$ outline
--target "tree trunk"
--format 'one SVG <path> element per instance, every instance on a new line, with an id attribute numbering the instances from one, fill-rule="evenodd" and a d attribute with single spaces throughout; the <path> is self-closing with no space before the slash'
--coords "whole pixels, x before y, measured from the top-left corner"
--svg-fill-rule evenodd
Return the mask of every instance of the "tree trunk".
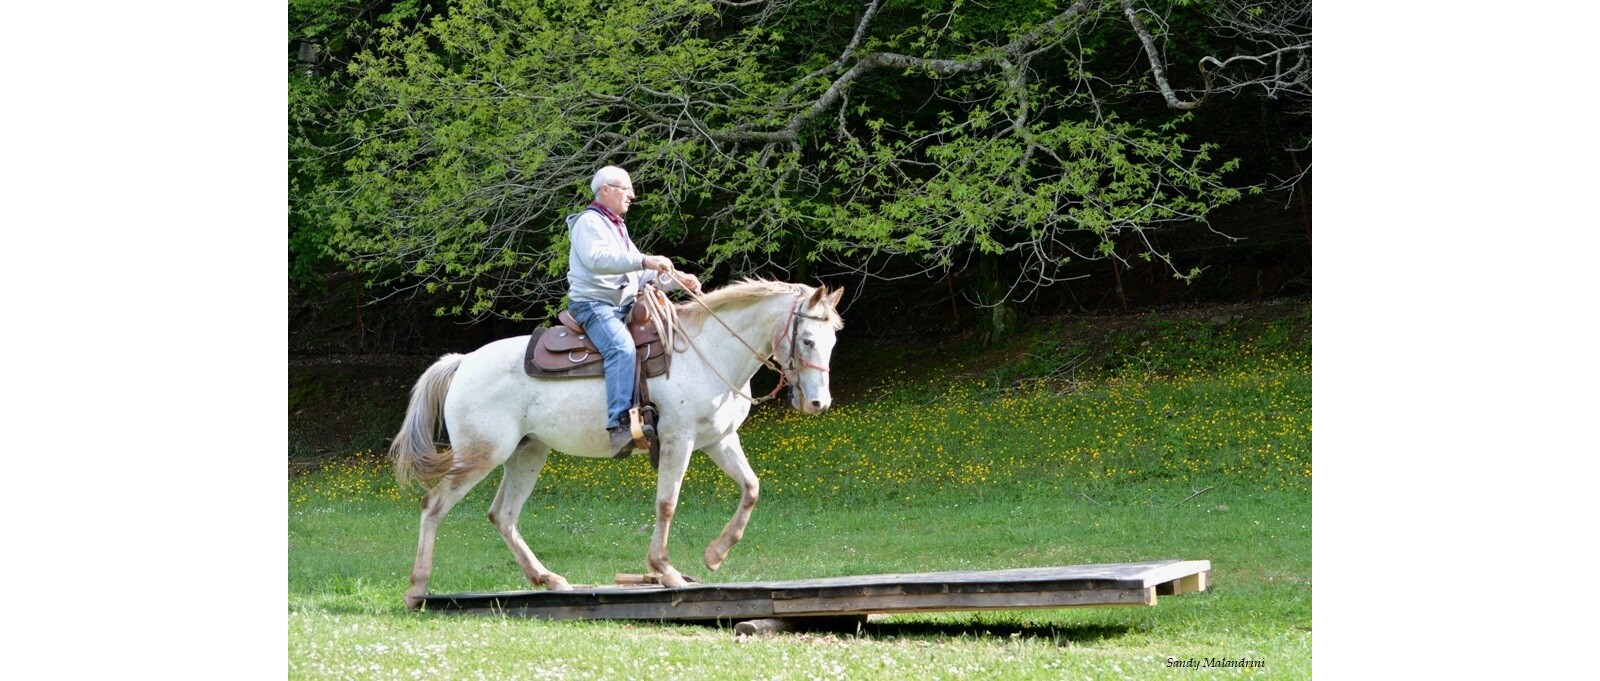
<path id="1" fill-rule="evenodd" d="M 1115 290 L 1120 300 L 1122 309 L 1124 313 L 1128 312 L 1129 306 L 1122 279 L 1120 272 L 1120 263 L 1114 252 L 1110 258 L 1114 276 Z"/>
<path id="2" fill-rule="evenodd" d="M 1001 274 L 1000 254 L 982 253 L 979 261 L 978 294 L 981 329 L 980 343 L 987 348 L 1014 335 L 1019 324 L 1018 316 L 1008 298 L 1008 289 Z"/>
<path id="3" fill-rule="evenodd" d="M 794 262 L 793 273 L 793 282 L 809 285 L 819 285 L 811 280 L 814 275 L 814 267 L 812 262 L 806 258 L 798 245 L 799 239 L 796 239 L 797 244 L 793 251 L 792 261 Z"/>
<path id="4" fill-rule="evenodd" d="M 354 327 L 357 353 L 365 353 L 364 336 L 364 326 L 362 318 L 362 278 L 358 270 L 354 279 L 355 300 L 354 305 Z"/>
<path id="5" fill-rule="evenodd" d="M 953 281 L 953 274 L 951 270 L 947 269 L 944 277 L 951 304 L 952 312 L 952 329 L 958 329 L 960 325 L 959 309 L 957 305 L 957 299 Z"/>

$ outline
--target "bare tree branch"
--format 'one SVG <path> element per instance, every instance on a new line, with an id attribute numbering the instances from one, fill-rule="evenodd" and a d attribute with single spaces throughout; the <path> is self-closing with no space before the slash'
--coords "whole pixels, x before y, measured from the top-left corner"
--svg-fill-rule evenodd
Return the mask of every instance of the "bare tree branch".
<path id="1" fill-rule="evenodd" d="M 988 70 L 1006 63 L 1062 29 L 1064 24 L 1082 15 L 1089 6 L 1089 0 L 1079 0 L 1053 18 L 997 50 L 963 59 L 932 59 L 887 52 L 870 53 L 855 60 L 854 65 L 833 81 L 825 91 L 780 129 L 763 131 L 749 124 L 711 132 L 711 139 L 722 142 L 782 142 L 794 141 L 802 129 L 841 97 L 849 84 L 864 75 L 882 69 L 900 69 L 924 71 L 941 77 Z M 874 1 L 865 11 L 849 46 L 835 63 L 806 77 L 810 78 L 826 74 L 842 66 L 854 51 L 878 7 L 878 0 Z"/>
<path id="2" fill-rule="evenodd" d="M 1200 99 L 1195 101 L 1185 101 L 1179 100 L 1168 82 L 1165 70 L 1164 63 L 1154 43 L 1152 36 L 1139 17 L 1132 0 L 1122 0 L 1124 14 L 1143 45 L 1157 86 L 1170 108 L 1181 110 L 1190 110 L 1203 105 L 1211 90 L 1209 74 L 1205 91 Z"/>

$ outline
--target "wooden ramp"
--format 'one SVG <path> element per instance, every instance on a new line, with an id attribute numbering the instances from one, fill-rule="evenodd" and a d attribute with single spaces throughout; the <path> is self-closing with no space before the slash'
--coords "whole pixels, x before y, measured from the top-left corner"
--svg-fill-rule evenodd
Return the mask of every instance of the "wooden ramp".
<path id="1" fill-rule="evenodd" d="M 1023 569 L 874 575 L 788 581 L 691 585 L 674 589 L 655 586 L 606 586 L 562 592 L 536 591 L 431 595 L 423 598 L 424 609 L 449 613 L 495 614 L 548 619 L 619 619 L 687 621 L 833 618 L 882 613 L 988 610 L 1126 605 L 1156 606 L 1158 596 L 1207 591 L 1210 562 L 1170 560 L 1138 563 L 1086 565 Z"/>

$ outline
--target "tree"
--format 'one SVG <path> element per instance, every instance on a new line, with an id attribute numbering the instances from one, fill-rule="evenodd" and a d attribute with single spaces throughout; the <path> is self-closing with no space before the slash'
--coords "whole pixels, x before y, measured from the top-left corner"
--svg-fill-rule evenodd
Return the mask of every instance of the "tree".
<path id="1" fill-rule="evenodd" d="M 369 48 L 380 26 L 415 26 L 431 14 L 431 6 L 422 6 L 414 0 L 290 0 L 288 10 L 289 45 L 287 55 L 289 140 L 289 276 L 291 283 L 316 284 L 327 260 L 333 253 L 333 231 L 322 206 L 313 200 L 319 189 L 344 181 L 343 162 L 350 156 L 343 144 L 348 138 L 341 126 L 349 84 L 345 71 L 352 56 Z"/>
<path id="2" fill-rule="evenodd" d="M 1062 267 L 1075 259 L 1139 257 L 1166 263 L 1176 277 L 1196 275 L 1162 254 L 1147 234 L 1166 225 L 1201 226 L 1208 211 L 1241 195 L 1222 179 L 1237 163 L 1213 158 L 1214 146 L 1191 138 L 1192 110 L 1206 88 L 1173 87 L 1151 23 L 1133 2 L 998 0 L 987 4 L 829 0 L 685 0 L 597 5 L 575 0 L 466 1 L 421 26 L 384 28 L 376 47 L 353 58 L 347 102 L 338 109 L 336 141 L 308 145 L 344 154 L 343 177 L 319 186 L 307 198 L 333 229 L 332 247 L 384 290 L 447 289 L 461 302 L 441 313 L 533 315 L 564 292 L 565 234 L 560 218 L 588 201 L 586 182 L 595 169 L 611 162 L 629 167 L 642 195 L 629 224 L 646 241 L 703 245 L 706 268 L 785 271 L 799 261 L 883 277 L 970 268 L 984 258 L 981 305 L 1002 305 L 1062 279 Z M 1178 2 L 1161 9 L 1196 23 L 1219 4 Z M 1138 100 L 1153 84 L 1167 105 L 1148 107 Z M 1129 55 L 1145 56 L 1148 68 L 1127 72 Z M 1234 63 L 1213 57 L 1224 74 Z"/>

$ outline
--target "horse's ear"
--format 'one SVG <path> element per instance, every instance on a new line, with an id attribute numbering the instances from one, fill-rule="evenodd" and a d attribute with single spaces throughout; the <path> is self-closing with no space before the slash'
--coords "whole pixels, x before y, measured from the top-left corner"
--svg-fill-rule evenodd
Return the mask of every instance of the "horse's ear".
<path id="1" fill-rule="evenodd" d="M 833 291 L 831 295 L 827 296 L 831 308 L 837 310 L 843 295 L 844 289 L 841 287 Z"/>
<path id="2" fill-rule="evenodd" d="M 810 306 L 820 305 L 829 292 L 825 284 L 818 287 L 808 302 Z"/>

